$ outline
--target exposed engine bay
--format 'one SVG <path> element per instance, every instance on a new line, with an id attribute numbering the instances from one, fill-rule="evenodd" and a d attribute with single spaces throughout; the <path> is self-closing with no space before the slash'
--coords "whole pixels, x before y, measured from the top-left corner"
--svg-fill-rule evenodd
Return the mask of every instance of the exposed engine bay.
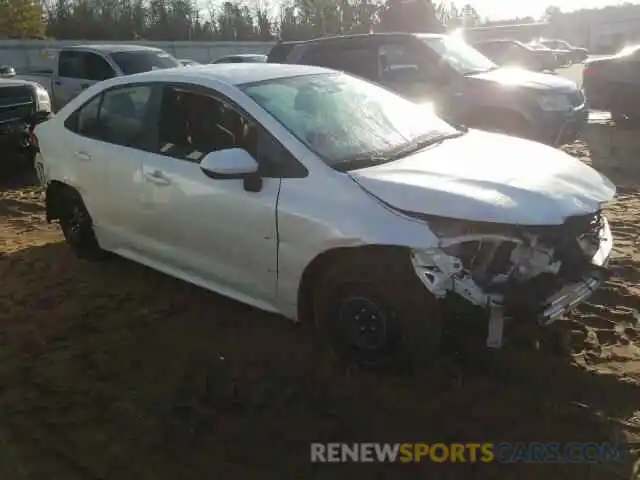
<path id="1" fill-rule="evenodd" d="M 437 297 L 442 298 L 456 294 L 470 304 L 485 309 L 488 315 L 487 347 L 501 348 L 505 318 L 532 320 L 545 327 L 587 298 L 609 275 L 605 268 L 612 249 L 612 236 L 606 218 L 599 211 L 591 214 L 569 217 L 563 225 L 545 226 L 522 226 L 476 222 L 421 216 L 439 239 L 438 247 L 422 250 L 413 250 L 412 261 L 416 273 L 427 289 Z"/>

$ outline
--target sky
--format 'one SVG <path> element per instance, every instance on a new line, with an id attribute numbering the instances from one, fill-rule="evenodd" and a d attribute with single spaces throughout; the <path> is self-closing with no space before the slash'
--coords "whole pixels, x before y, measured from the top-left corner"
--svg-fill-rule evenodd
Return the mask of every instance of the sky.
<path id="1" fill-rule="evenodd" d="M 481 18 L 502 19 L 531 16 L 535 18 L 541 18 L 548 5 L 554 5 L 559 7 L 563 11 L 570 11 L 585 8 L 599 8 L 607 6 L 625 3 L 624 1 L 616 0 L 546 0 L 550 3 L 544 1 L 492 0 L 469 0 L 467 1 L 459 0 L 454 2 L 456 5 L 460 3 L 464 4 L 469 2 L 476 10 Z"/>

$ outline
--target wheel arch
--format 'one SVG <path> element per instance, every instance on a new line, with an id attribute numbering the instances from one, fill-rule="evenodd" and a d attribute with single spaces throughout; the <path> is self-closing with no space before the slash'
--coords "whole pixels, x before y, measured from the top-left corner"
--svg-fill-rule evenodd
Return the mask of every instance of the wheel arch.
<path id="1" fill-rule="evenodd" d="M 348 257 L 364 255 L 370 256 L 374 262 L 381 255 L 393 253 L 405 253 L 408 261 L 411 247 L 404 245 L 378 244 L 364 244 L 355 246 L 342 246 L 330 248 L 320 253 L 311 260 L 304 269 L 299 283 L 297 295 L 297 317 L 302 322 L 313 321 L 312 294 L 315 286 L 327 268 L 337 262 L 345 261 Z"/>
<path id="2" fill-rule="evenodd" d="M 46 219 L 49 223 L 60 218 L 60 198 L 63 193 L 76 195 L 80 198 L 80 194 L 76 188 L 58 180 L 51 180 L 47 185 L 45 193 L 45 199 Z"/>

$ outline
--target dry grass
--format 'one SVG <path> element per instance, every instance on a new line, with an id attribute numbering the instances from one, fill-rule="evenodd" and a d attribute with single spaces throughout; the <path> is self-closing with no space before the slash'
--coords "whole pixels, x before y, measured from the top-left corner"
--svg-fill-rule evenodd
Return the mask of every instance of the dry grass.
<path id="1" fill-rule="evenodd" d="M 40 193 L 28 184 L 7 186 L 0 194 L 0 279 L 0 479 L 155 479 L 346 478 L 374 472 L 371 465 L 310 466 L 308 442 L 317 441 L 587 441 L 640 440 L 640 361 L 637 312 L 640 308 L 640 257 L 637 252 L 640 209 L 639 181 L 622 176 L 625 183 L 609 213 L 617 241 L 614 265 L 620 274 L 559 326 L 572 333 L 572 356 L 560 357 L 537 351 L 507 350 L 483 368 L 473 368 L 453 357 L 411 378 L 381 378 L 360 372 L 343 370 L 313 339 L 311 331 L 123 260 L 100 264 L 80 262 L 68 251 L 56 226 L 45 224 Z M 513 478 L 630 479 L 634 461 L 631 455 L 616 465 L 458 465 L 376 466 L 377 478 Z M 587 158 L 586 146 L 577 145 L 572 152 Z"/>

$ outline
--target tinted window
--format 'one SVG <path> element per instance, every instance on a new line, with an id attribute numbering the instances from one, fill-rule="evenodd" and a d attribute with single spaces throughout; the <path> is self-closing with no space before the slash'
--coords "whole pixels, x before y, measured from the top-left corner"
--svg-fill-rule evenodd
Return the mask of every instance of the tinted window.
<path id="1" fill-rule="evenodd" d="M 451 36 L 431 37 L 433 36 L 417 35 L 424 43 L 454 70 L 463 75 L 487 71 L 495 68 L 498 66 L 477 50 L 469 45 L 461 39 Z"/>
<path id="2" fill-rule="evenodd" d="M 59 63 L 58 72 L 60 77 L 71 78 L 84 78 L 84 68 L 83 59 L 81 52 L 71 51 L 63 51 L 60 52 L 58 61 Z"/>
<path id="3" fill-rule="evenodd" d="M 96 54 L 88 52 L 83 53 L 84 61 L 84 67 L 85 79 L 96 81 L 106 80 L 115 76 L 113 69 L 104 58 Z"/>
<path id="4" fill-rule="evenodd" d="M 272 63 L 280 63 L 284 62 L 289 54 L 296 44 L 297 43 L 283 43 L 274 46 L 271 50 L 268 55 L 267 62 Z"/>
<path id="5" fill-rule="evenodd" d="M 379 53 L 383 80 L 393 83 L 399 83 L 421 81 L 426 80 L 429 72 L 435 72 L 438 68 L 437 59 L 433 58 L 430 65 L 427 63 L 429 51 L 424 48 L 420 48 L 414 44 L 406 43 L 393 43 L 395 44 L 381 45 Z"/>
<path id="6" fill-rule="evenodd" d="M 372 80 L 378 80 L 378 58 L 376 48 L 345 48 L 341 49 L 329 48 L 323 48 L 311 52 L 303 58 L 301 63 L 325 67 L 347 72 Z"/>
<path id="7" fill-rule="evenodd" d="M 161 69 L 172 68 L 181 66 L 180 62 L 166 52 L 160 51 L 134 51 L 130 52 L 116 52 L 109 55 L 126 76 L 127 75 L 149 71 L 157 69 Z"/>

